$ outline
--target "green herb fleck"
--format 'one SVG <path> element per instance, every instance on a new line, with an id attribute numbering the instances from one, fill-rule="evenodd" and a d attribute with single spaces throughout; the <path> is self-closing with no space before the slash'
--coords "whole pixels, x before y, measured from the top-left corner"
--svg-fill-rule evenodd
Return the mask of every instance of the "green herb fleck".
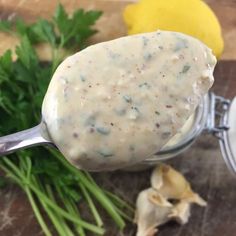
<path id="1" fill-rule="evenodd" d="M 143 43 L 144 48 L 146 45 L 147 47 L 147 45 L 149 41 L 150 40 L 146 37 L 144 36 L 142 37 Z"/>
<path id="2" fill-rule="evenodd" d="M 139 88 L 147 88 L 148 89 L 152 87 L 146 82 L 143 82 L 145 83 L 139 84 Z"/>
<path id="3" fill-rule="evenodd" d="M 126 113 L 126 109 L 122 108 L 120 109 L 116 108 L 115 110 L 114 108 L 115 113 L 119 116 L 124 116 Z"/>
<path id="4" fill-rule="evenodd" d="M 137 111 L 135 112 L 140 113 L 139 109 L 136 107 L 131 107 L 131 109 Z"/>
<path id="5" fill-rule="evenodd" d="M 178 40 L 175 46 L 174 51 L 176 52 L 182 49 L 187 48 L 188 48 L 188 43 L 185 39 L 179 38 L 177 38 Z"/>
<path id="6" fill-rule="evenodd" d="M 96 130 L 97 132 L 103 135 L 108 135 L 110 133 L 110 129 L 106 127 L 97 127 Z"/>
<path id="7" fill-rule="evenodd" d="M 10 32 L 11 30 L 12 25 L 11 22 L 2 20 L 0 20 L 0 31 L 6 32 Z"/>
<path id="8" fill-rule="evenodd" d="M 118 53 L 112 52 L 114 51 L 109 51 L 108 53 L 111 58 L 116 60 L 122 56 Z"/>
<path id="9" fill-rule="evenodd" d="M 86 78 L 82 75 L 80 75 L 80 80 L 83 82 L 87 81 L 86 80 Z"/>
<path id="10" fill-rule="evenodd" d="M 124 95 L 123 98 L 127 103 L 131 103 L 132 102 L 132 98 L 130 96 L 126 95 Z"/>
<path id="11" fill-rule="evenodd" d="M 96 117 L 93 113 L 93 115 L 89 115 L 85 120 L 84 125 L 87 126 L 95 126 L 96 121 Z"/>
<path id="12" fill-rule="evenodd" d="M 97 152 L 102 156 L 105 157 L 112 157 L 113 156 L 113 152 L 110 150 L 106 148 L 103 149 Z"/>
<path id="13" fill-rule="evenodd" d="M 152 54 L 150 53 L 145 53 L 143 57 L 145 61 L 148 61 L 152 59 Z"/>
<path id="14" fill-rule="evenodd" d="M 184 65 L 182 70 L 181 73 L 186 73 L 190 70 L 191 66 L 189 65 Z"/>

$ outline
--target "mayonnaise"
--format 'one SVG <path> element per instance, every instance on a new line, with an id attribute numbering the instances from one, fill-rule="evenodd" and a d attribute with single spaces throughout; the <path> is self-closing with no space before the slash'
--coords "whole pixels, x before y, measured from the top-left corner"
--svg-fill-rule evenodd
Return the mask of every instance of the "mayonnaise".
<path id="1" fill-rule="evenodd" d="M 67 58 L 57 69 L 52 79 L 43 103 L 42 114 L 52 140 L 58 148 L 71 163 L 82 169 L 96 171 L 111 170 L 137 163 L 147 158 L 158 151 L 177 133 L 197 107 L 202 96 L 206 94 L 213 82 L 213 71 L 216 61 L 210 49 L 198 40 L 180 33 L 159 31 L 138 35 L 130 36 L 94 45 Z"/>

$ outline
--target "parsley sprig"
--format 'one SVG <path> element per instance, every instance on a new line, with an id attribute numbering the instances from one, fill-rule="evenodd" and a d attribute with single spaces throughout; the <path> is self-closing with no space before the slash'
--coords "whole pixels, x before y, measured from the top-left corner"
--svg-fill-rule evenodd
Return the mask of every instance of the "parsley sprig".
<path id="1" fill-rule="evenodd" d="M 52 74 L 57 66 L 63 59 L 61 54 L 59 53 L 62 48 L 73 52 L 76 48 L 83 49 L 86 45 L 86 40 L 96 32 L 92 27 L 101 15 L 101 11 L 85 11 L 82 9 L 76 10 L 72 15 L 68 15 L 65 11 L 62 5 L 58 5 L 54 15 L 51 20 L 40 19 L 34 23 L 29 25 L 19 18 L 14 23 L 6 21 L 0 21 L 0 30 L 20 37 L 20 45 L 16 47 L 15 52 L 17 56 L 17 60 L 13 62 L 12 55 L 13 51 L 7 50 L 0 58 L 0 135 L 4 135 L 31 127 L 39 123 L 41 112 L 41 104 Z M 41 211 L 45 211 L 57 234 L 62 236 L 85 235 L 87 230 L 100 235 L 104 233 L 104 227 L 102 218 L 97 208 L 97 204 L 103 207 L 121 230 L 125 227 L 125 219 L 130 220 L 130 214 L 132 214 L 132 208 L 117 196 L 100 188 L 89 173 L 78 170 L 72 166 L 55 150 L 48 148 L 40 147 L 36 147 L 31 149 L 21 151 L 6 157 L 0 158 L 0 168 L 4 170 L 7 175 L 25 191 L 36 217 L 45 235 L 50 236 L 55 234 L 49 228 Z M 48 62 L 41 62 L 33 46 L 43 42 L 49 43 L 52 54 L 52 60 Z M 90 223 L 83 219 L 83 214 L 78 207 L 79 204 L 86 205 L 93 220 Z"/>
<path id="2" fill-rule="evenodd" d="M 60 51 L 63 47 L 71 52 L 75 50 L 82 49 L 86 46 L 86 40 L 98 31 L 94 29 L 90 26 L 93 26 L 102 14 L 102 11 L 86 11 L 82 9 L 77 10 L 76 9 L 72 15 L 68 15 L 63 6 L 59 4 L 55 11 L 54 15 L 51 20 L 41 19 L 32 24 L 26 24 L 22 19 L 18 19 L 13 23 L 6 21 L 0 21 L 0 30 L 13 34 L 15 34 L 21 38 L 26 36 L 32 45 L 44 42 L 48 43 L 51 47 L 52 53 L 52 63 L 53 61 L 52 72 L 53 72 L 63 58 L 61 58 Z"/>

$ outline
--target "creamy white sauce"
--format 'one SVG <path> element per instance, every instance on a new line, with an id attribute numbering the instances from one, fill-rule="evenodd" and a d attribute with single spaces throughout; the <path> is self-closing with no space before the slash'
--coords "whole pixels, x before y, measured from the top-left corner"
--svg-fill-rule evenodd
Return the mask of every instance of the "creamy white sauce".
<path id="1" fill-rule="evenodd" d="M 195 116 L 195 114 L 192 114 L 187 120 L 181 129 L 179 129 L 177 133 L 165 144 L 163 148 L 170 148 L 176 145 L 182 141 L 185 136 L 186 138 L 186 135 L 190 132 L 193 127 Z"/>
<path id="2" fill-rule="evenodd" d="M 156 32 L 126 37 L 92 46 L 66 59 L 57 69 L 52 79 L 43 103 L 42 113 L 52 140 L 70 162 L 80 168 L 99 171 L 116 169 L 139 162 L 160 150 L 180 129 L 194 111 L 201 97 L 206 93 L 213 83 L 213 71 L 216 61 L 210 50 L 198 40 L 182 34 L 173 32 L 158 31 Z"/>

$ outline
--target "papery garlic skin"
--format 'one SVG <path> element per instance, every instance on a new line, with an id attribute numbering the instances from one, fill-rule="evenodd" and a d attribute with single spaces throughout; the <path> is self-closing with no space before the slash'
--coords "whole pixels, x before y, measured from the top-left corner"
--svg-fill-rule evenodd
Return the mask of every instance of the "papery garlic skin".
<path id="1" fill-rule="evenodd" d="M 190 184 L 181 173 L 172 168 L 171 166 L 163 164 L 159 164 L 153 171 L 151 177 L 151 188 L 146 189 L 139 193 L 136 203 L 136 208 L 135 223 L 137 224 L 138 228 L 136 236 L 154 236 L 158 231 L 157 227 L 171 220 L 173 220 L 181 224 L 186 224 L 188 221 L 191 214 L 190 211 L 192 203 L 196 203 L 200 206 L 206 206 L 206 201 L 203 199 L 196 193 L 192 190 Z"/>

